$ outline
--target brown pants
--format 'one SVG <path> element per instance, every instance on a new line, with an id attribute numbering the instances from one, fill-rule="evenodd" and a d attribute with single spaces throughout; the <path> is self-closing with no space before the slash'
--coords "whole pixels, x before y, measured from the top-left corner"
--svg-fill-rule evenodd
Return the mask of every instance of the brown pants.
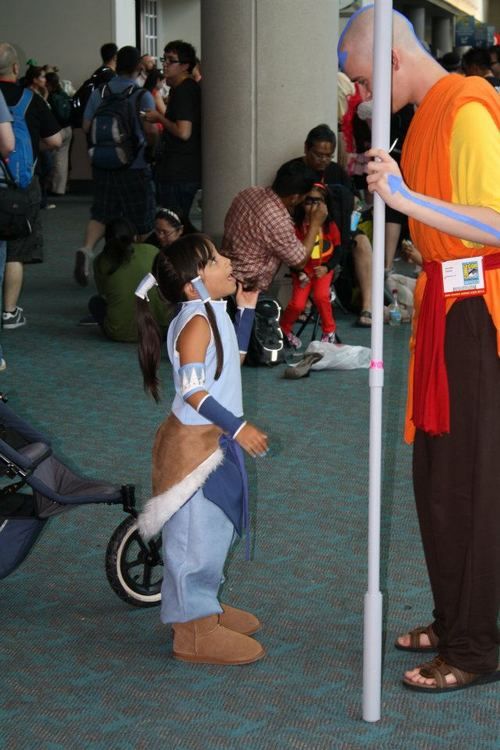
<path id="1" fill-rule="evenodd" d="M 497 621 L 500 599 L 500 360 L 497 355 L 496 332 L 481 296 L 456 302 L 447 315 L 445 353 L 450 392 L 450 434 L 434 438 L 417 430 L 413 459 L 414 489 L 423 544 L 434 600 L 435 631 L 439 638 L 439 653 L 449 664 L 467 671 L 479 673 L 496 670 L 498 661 L 498 636 Z"/>

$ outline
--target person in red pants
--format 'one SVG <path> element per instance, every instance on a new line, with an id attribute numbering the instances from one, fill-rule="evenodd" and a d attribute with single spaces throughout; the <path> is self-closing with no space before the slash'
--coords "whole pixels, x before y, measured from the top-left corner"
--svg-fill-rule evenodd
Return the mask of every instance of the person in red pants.
<path id="1" fill-rule="evenodd" d="M 308 299 L 311 294 L 320 316 L 322 327 L 322 342 L 335 343 L 336 326 L 332 311 L 330 291 L 335 266 L 338 265 L 338 254 L 341 242 L 339 229 L 332 219 L 332 196 L 327 186 L 316 182 L 296 212 L 295 229 L 298 239 L 303 240 L 309 228 L 312 208 L 320 203 L 326 204 L 328 214 L 316 237 L 310 256 L 305 260 L 303 268 L 294 268 L 292 276 L 292 297 L 281 318 L 280 325 L 289 344 L 294 348 L 301 347 L 301 341 L 292 331 L 293 325 L 304 310 Z"/>

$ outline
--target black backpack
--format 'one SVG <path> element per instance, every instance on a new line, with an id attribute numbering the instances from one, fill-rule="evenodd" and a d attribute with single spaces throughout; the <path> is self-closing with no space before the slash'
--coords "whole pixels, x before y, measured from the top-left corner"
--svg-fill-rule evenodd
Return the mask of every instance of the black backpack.
<path id="1" fill-rule="evenodd" d="M 260 296 L 256 306 L 254 324 L 244 364 L 251 366 L 273 366 L 285 362 L 283 334 L 279 324 L 281 308 L 278 302 L 273 298 Z"/>
<path id="2" fill-rule="evenodd" d="M 341 266 L 344 260 L 351 248 L 352 243 L 351 220 L 351 215 L 354 208 L 354 195 L 350 189 L 341 184 L 327 184 L 333 198 L 333 219 L 339 229 L 341 240 L 341 251 L 335 256 Z"/>
<path id="3" fill-rule="evenodd" d="M 93 91 L 103 84 L 108 82 L 111 78 L 115 77 L 114 71 L 107 66 L 103 66 L 95 71 L 90 78 L 86 79 L 76 92 L 71 101 L 71 108 L 70 123 L 73 128 L 82 128 L 84 111 L 88 101 Z"/>
<path id="4" fill-rule="evenodd" d="M 120 93 L 113 93 L 106 83 L 101 89 L 101 101 L 93 117 L 89 133 L 89 155 L 93 166 L 100 169 L 113 170 L 129 167 L 136 157 L 142 144 L 137 136 L 135 126 L 139 113 L 139 102 L 145 90 L 133 83 Z M 139 90 L 134 107 L 129 97 Z"/>
<path id="5" fill-rule="evenodd" d="M 71 123 L 72 109 L 72 99 L 62 90 L 49 94 L 48 101 L 55 117 L 61 127 L 66 127 Z"/>

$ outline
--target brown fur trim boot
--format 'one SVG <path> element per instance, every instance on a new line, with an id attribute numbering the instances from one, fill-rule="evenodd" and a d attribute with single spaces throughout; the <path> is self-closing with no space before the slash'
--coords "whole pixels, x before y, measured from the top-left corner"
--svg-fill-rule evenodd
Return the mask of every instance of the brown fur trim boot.
<path id="1" fill-rule="evenodd" d="M 173 657 L 184 661 L 209 664 L 232 665 L 239 665 L 251 663 L 260 659 L 266 654 L 259 642 L 247 636 L 228 629 L 219 623 L 219 615 L 214 615 L 184 623 L 176 623 L 172 625 L 174 633 L 173 650 Z"/>
<path id="2" fill-rule="evenodd" d="M 226 628 L 245 635 L 251 635 L 260 630 L 262 626 L 258 618 L 249 612 L 229 605 L 221 603 L 223 613 L 219 615 L 219 623 Z"/>

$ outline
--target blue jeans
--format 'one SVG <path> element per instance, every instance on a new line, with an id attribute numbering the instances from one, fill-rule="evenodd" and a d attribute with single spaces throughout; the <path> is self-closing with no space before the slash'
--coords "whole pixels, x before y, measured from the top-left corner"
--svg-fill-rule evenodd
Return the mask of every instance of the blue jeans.
<path id="1" fill-rule="evenodd" d="M 6 241 L 0 241 L 0 311 L 3 311 L 3 284 L 5 267 L 6 259 L 6 251 L 7 245 Z M 0 358 L 3 358 L 3 348 L 0 342 Z"/>

